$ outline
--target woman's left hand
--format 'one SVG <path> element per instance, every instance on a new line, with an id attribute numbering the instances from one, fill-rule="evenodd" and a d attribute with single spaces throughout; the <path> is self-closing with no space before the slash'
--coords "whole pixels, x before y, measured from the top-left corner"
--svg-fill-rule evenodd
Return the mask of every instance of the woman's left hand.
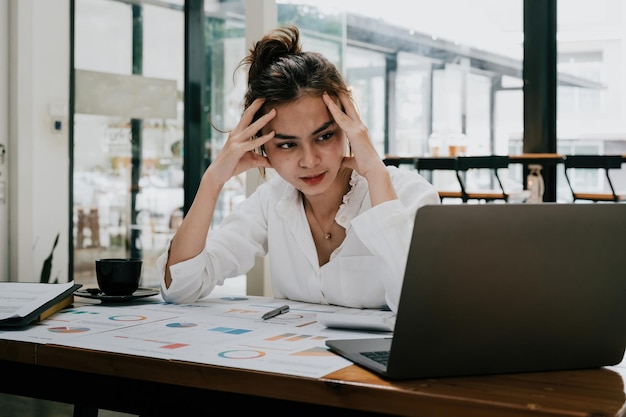
<path id="1" fill-rule="evenodd" d="M 342 166 L 352 169 L 367 179 L 372 207 L 398 198 L 387 169 L 382 159 L 378 154 L 369 136 L 368 130 L 362 121 L 353 102 L 346 93 L 339 93 L 339 100 L 345 111 L 326 93 L 321 96 L 335 121 L 345 134 L 350 145 L 351 155 L 344 157 Z"/>
<path id="2" fill-rule="evenodd" d="M 369 135 L 368 129 L 362 121 L 353 102 L 346 93 L 341 93 L 338 98 L 345 111 L 325 92 L 322 97 L 326 105 L 338 126 L 344 131 L 350 145 L 351 155 L 344 157 L 343 166 L 354 170 L 361 175 L 367 178 L 371 174 L 385 168 L 384 164 L 377 152 L 373 144 Z"/>

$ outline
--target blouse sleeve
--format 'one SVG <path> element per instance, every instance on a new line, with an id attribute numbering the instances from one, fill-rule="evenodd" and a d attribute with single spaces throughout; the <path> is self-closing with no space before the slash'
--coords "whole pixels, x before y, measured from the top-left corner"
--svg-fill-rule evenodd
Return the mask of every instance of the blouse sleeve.
<path id="1" fill-rule="evenodd" d="M 384 265 L 380 278 L 385 291 L 386 303 L 392 311 L 397 311 L 413 229 L 414 220 L 417 210 L 424 205 L 440 204 L 440 199 L 436 189 L 417 172 L 389 167 L 393 182 L 399 199 L 381 204 L 363 212 L 352 220 L 352 226 L 362 242 Z"/>
<path id="2" fill-rule="evenodd" d="M 238 276 L 247 272 L 254 264 L 256 256 L 264 256 L 267 251 L 267 230 L 266 211 L 263 207 L 262 201 L 264 194 L 260 188 L 240 204 L 226 217 L 219 227 L 209 232 L 204 250 L 195 257 L 171 266 L 170 271 L 172 281 L 169 288 L 166 288 L 164 278 L 169 249 L 157 259 L 157 271 L 160 278 L 162 295 L 165 301 L 176 303 L 186 303 L 193 302 L 210 294 L 215 287 L 223 284 L 225 278 Z"/>

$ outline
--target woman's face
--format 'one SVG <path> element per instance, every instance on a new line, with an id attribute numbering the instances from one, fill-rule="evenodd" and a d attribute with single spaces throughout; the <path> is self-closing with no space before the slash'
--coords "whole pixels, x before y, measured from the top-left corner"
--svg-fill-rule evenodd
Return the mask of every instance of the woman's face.
<path id="1" fill-rule="evenodd" d="M 307 195 L 315 195 L 322 194 L 329 189 L 334 182 L 341 167 L 344 156 L 348 154 L 348 143 L 344 133 L 334 121 L 321 97 L 304 96 L 296 101 L 284 104 L 276 107 L 277 113 L 276 117 L 261 130 L 265 133 L 275 131 L 275 137 L 265 144 L 265 152 L 272 166 L 280 176 Z"/>

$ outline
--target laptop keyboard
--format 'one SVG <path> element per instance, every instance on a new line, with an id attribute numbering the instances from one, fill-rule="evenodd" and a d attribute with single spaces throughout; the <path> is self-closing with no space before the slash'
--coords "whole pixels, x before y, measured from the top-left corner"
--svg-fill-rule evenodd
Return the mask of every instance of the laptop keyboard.
<path id="1" fill-rule="evenodd" d="M 362 355 L 382 365 L 387 366 L 388 361 L 389 357 L 389 353 L 388 349 L 383 351 L 379 351 L 361 352 L 361 356 Z"/>

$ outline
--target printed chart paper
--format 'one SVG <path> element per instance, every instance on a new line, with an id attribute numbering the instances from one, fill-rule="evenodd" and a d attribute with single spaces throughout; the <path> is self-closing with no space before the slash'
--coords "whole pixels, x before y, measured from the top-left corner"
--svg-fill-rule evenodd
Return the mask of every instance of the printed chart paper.
<path id="1" fill-rule="evenodd" d="M 19 332 L 0 332 L 0 338 L 45 343 L 149 357 L 183 361 L 318 378 L 348 366 L 351 362 L 329 351 L 325 345 L 325 339 L 332 338 L 370 337 L 375 334 L 387 338 L 391 333 L 374 333 L 361 331 L 329 329 L 317 322 L 317 313 L 343 313 L 349 311 L 358 313 L 358 309 L 296 302 L 256 296 L 225 296 L 209 297 L 191 304 L 167 304 L 158 296 L 146 301 L 118 304 L 79 304 L 58 313 L 38 324 Z M 263 313 L 287 303 L 290 307 L 288 312 L 267 320 L 261 318 Z"/>

